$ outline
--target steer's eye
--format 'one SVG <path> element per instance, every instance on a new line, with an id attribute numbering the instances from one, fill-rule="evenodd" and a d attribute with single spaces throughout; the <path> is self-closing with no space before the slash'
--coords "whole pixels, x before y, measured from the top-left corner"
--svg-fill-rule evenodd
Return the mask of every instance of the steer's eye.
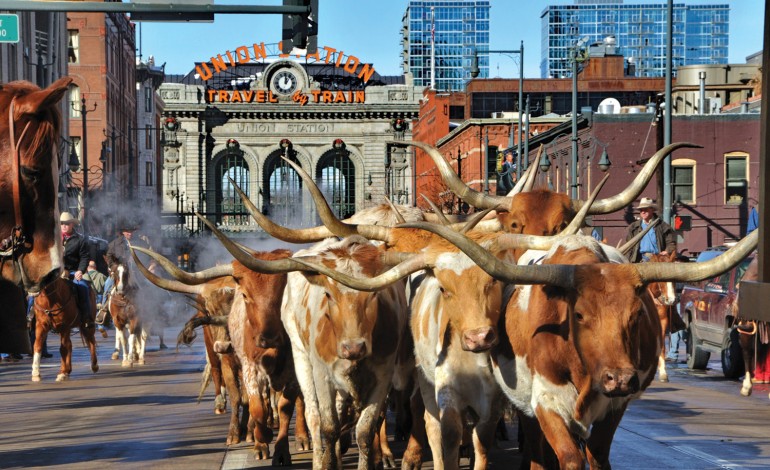
<path id="1" fill-rule="evenodd" d="M 443 297 L 448 297 L 449 295 L 448 291 L 443 287 L 439 287 L 441 293 Z"/>
<path id="2" fill-rule="evenodd" d="M 584 321 L 584 317 L 582 313 L 578 312 L 575 312 L 575 317 L 578 322 L 582 322 Z"/>

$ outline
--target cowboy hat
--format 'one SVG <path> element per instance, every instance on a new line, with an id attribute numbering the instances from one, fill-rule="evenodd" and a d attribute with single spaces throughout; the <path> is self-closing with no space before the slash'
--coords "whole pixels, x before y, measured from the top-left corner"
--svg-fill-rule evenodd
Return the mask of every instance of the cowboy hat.
<path id="1" fill-rule="evenodd" d="M 62 224 L 66 223 L 77 224 L 78 220 L 74 217 L 70 213 L 65 211 L 61 213 L 60 218 L 60 223 Z"/>
<path id="2" fill-rule="evenodd" d="M 645 198 L 641 198 L 640 202 L 636 208 L 637 210 L 642 209 L 648 208 L 657 209 L 657 205 L 654 203 L 653 199 L 644 197 Z"/>
<path id="3" fill-rule="evenodd" d="M 135 224 L 130 221 L 126 220 L 123 220 L 118 223 L 118 227 L 117 227 L 119 232 L 133 232 L 137 230 L 137 228 L 136 224 Z"/>

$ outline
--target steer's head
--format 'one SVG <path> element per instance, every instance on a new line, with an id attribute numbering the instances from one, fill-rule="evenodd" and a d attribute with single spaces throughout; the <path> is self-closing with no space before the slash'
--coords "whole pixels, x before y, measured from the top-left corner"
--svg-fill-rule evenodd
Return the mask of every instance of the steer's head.
<path id="1" fill-rule="evenodd" d="M 330 360 L 332 356 L 352 361 L 362 360 L 373 353 L 373 331 L 380 317 L 379 311 L 387 291 L 368 292 L 351 289 L 324 275 L 305 272 L 305 276 L 310 283 L 323 289 L 324 297 L 318 307 L 327 314 L 319 321 L 316 349 Z M 380 260 L 381 251 L 362 237 L 355 236 L 347 238 L 328 247 L 314 261 L 338 272 L 358 278 L 371 278 L 380 273 L 384 268 Z"/>
<path id="2" fill-rule="evenodd" d="M 448 329 L 459 341 L 462 348 L 467 351 L 478 352 L 488 350 L 498 342 L 498 334 L 497 327 L 500 315 L 503 283 L 488 275 L 463 253 L 443 253 L 437 257 L 434 265 L 428 275 L 435 279 L 426 279 L 425 289 L 438 289 L 437 300 L 444 317 L 440 335 L 443 342 Z"/>
<path id="3" fill-rule="evenodd" d="M 233 265 L 233 277 L 237 285 L 235 293 L 234 306 L 238 303 L 243 303 L 248 323 L 246 331 L 250 333 L 255 347 L 263 349 L 278 348 L 284 345 L 286 335 L 280 316 L 281 303 L 287 280 L 287 274 L 266 274 L 255 272 L 234 260 Z M 275 250 L 271 252 L 256 252 L 251 254 L 257 259 L 270 261 L 288 258 L 292 253 L 288 250 Z"/>

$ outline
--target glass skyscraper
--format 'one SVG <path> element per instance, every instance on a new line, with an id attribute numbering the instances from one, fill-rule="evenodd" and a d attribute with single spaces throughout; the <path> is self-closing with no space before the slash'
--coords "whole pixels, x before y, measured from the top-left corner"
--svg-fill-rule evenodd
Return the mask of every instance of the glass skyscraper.
<path id="1" fill-rule="evenodd" d="M 581 38 L 587 37 L 590 44 L 614 35 L 616 40 L 617 52 L 625 57 L 637 77 L 665 77 L 666 53 L 667 7 L 665 1 L 657 5 L 623 4 L 622 0 L 576 0 L 574 5 L 546 6 L 541 15 L 541 78 L 558 78 L 571 76 L 570 48 Z M 729 4 L 693 5 L 675 3 L 673 7 L 673 67 L 704 64 L 728 64 Z"/>
<path id="2" fill-rule="evenodd" d="M 479 77 L 489 77 L 489 22 L 490 0 L 410 0 L 403 18 L 402 35 L 402 67 L 404 72 L 412 74 L 415 86 L 431 86 L 431 51 L 432 37 L 435 37 L 435 89 L 443 91 L 453 91 L 464 90 L 465 83 L 470 77 L 471 60 L 476 50 L 478 55 Z M 435 14 L 433 18 L 431 8 Z"/>

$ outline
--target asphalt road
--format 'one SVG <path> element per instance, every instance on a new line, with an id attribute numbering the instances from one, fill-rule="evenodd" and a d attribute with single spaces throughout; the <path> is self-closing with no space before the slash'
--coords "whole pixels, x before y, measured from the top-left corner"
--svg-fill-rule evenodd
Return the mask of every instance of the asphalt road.
<path id="1" fill-rule="evenodd" d="M 58 353 L 51 359 L 43 359 L 42 383 L 31 383 L 31 358 L 14 363 L 0 362 L 0 399 L 3 405 L 0 414 L 0 468 L 44 468 L 76 469 L 135 468 L 236 469 L 269 466 L 269 462 L 256 462 L 249 443 L 228 447 L 224 446 L 228 417 L 213 414 L 213 392 L 209 387 L 201 404 L 196 404 L 204 358 L 202 340 L 190 348 L 159 350 L 157 337 L 151 337 L 148 347 L 147 364 L 129 369 L 110 359 L 114 341 L 111 331 L 109 340 L 98 338 L 100 371 L 96 374 L 89 372 L 87 352 L 76 335 L 73 340 L 76 348 L 71 381 L 63 383 L 54 382 L 59 366 Z M 683 363 L 674 365 L 669 384 L 654 383 L 640 400 L 633 403 L 622 421 L 613 445 L 612 464 L 615 469 L 665 469 L 770 468 L 770 405 L 768 385 L 756 385 L 753 396 L 746 398 L 739 396 L 739 382 L 722 379 L 718 361 L 711 361 L 713 369 L 702 373 L 690 372 Z M 515 424 L 508 428 L 512 440 L 499 442 L 491 457 L 491 469 L 517 468 L 521 458 L 515 444 Z M 309 469 L 311 456 L 307 453 L 293 453 L 294 468 Z M 345 468 L 355 468 L 356 454 L 353 449 L 345 458 Z M 172 343 L 178 330 L 166 329 L 166 343 Z M 403 443 L 396 442 L 392 446 L 397 459 L 403 450 Z M 58 337 L 49 338 L 49 348 L 55 352 Z M 423 468 L 432 469 L 427 461 Z"/>

